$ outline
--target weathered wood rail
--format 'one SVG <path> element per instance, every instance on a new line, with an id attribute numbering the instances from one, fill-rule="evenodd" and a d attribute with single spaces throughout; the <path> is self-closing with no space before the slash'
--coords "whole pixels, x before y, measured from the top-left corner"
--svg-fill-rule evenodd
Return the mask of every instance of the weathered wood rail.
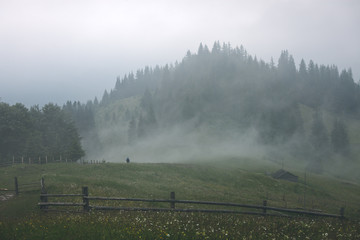
<path id="1" fill-rule="evenodd" d="M 175 192 L 170 192 L 170 199 L 153 199 L 131 198 L 107 197 L 93 196 L 89 196 L 88 191 L 88 187 L 82 187 L 82 194 L 47 194 L 45 189 L 42 190 L 42 194 L 40 196 L 41 201 L 37 205 L 43 210 L 48 211 L 50 206 L 63 207 L 82 207 L 82 212 L 88 212 L 91 210 L 98 210 L 105 211 L 112 210 L 135 211 L 155 211 L 162 212 L 166 211 L 179 212 L 193 212 L 216 213 L 247 214 L 253 215 L 274 216 L 286 216 L 288 217 L 298 215 L 339 218 L 344 218 L 344 208 L 340 208 L 340 214 L 334 214 L 300 210 L 296 209 L 282 208 L 268 206 L 266 200 L 263 201 L 263 205 L 254 205 L 234 203 L 187 200 L 179 200 L 175 199 Z M 116 206 L 106 206 L 90 205 L 90 201 L 117 201 L 159 203 L 169 203 L 169 208 L 136 207 Z M 232 207 L 232 209 L 210 209 L 188 208 L 176 208 L 177 203 L 185 205 L 189 204 L 204 205 L 209 205 L 227 207 Z M 74 197 L 81 198 L 83 202 L 49 202 L 48 199 L 53 197 L 62 198 Z M 259 210 L 257 211 L 233 210 L 237 208 Z"/>
<path id="2" fill-rule="evenodd" d="M 31 158 L 17 157 L 18 158 L 13 157 L 13 159 L 9 161 L 1 161 L 0 163 L 0 167 L 7 167 L 15 165 L 34 165 L 39 164 L 39 165 L 55 163 L 70 163 L 91 164 L 101 164 L 107 162 L 104 160 L 86 160 L 82 159 L 78 160 L 74 160 L 65 158 L 65 159 L 60 156 L 60 158 L 51 158 L 46 156 L 44 157 L 35 158 Z"/>
<path id="3" fill-rule="evenodd" d="M 22 183 L 20 184 L 17 177 L 14 177 L 14 188 L 12 189 L 10 189 L 2 187 L 0 188 L 0 192 L 15 192 L 16 196 L 17 195 L 21 192 L 34 191 L 32 190 L 40 189 L 40 185 L 39 182 L 30 182 Z"/>

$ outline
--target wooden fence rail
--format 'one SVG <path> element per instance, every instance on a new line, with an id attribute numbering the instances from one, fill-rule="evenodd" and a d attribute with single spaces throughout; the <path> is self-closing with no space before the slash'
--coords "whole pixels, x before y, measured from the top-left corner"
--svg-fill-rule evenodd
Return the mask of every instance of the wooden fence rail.
<path id="1" fill-rule="evenodd" d="M 108 197 L 90 196 L 88 194 L 88 187 L 82 187 L 82 194 L 47 194 L 46 189 L 42 189 L 42 193 L 40 196 L 41 201 L 37 205 L 43 210 L 49 210 L 48 208 L 52 206 L 70 206 L 83 207 L 83 211 L 87 212 L 91 210 L 113 210 L 136 211 L 157 211 L 161 212 L 165 211 L 182 212 L 193 212 L 216 213 L 250 214 L 253 215 L 280 216 L 284 216 L 303 215 L 325 217 L 344 218 L 344 208 L 340 208 L 340 215 L 335 214 L 307 211 L 295 209 L 272 207 L 268 206 L 266 200 L 263 201 L 263 205 L 255 205 L 220 202 L 204 201 L 184 200 L 175 200 L 175 192 L 170 192 L 170 199 L 153 199 L 131 198 Z M 90 201 L 115 201 L 140 202 L 163 203 L 169 203 L 169 208 L 131 207 L 127 207 L 121 206 L 117 207 L 109 206 L 102 206 L 90 205 Z M 181 204 L 212 205 L 226 207 L 240 208 L 261 210 L 259 211 L 246 211 L 219 209 L 204 209 L 182 208 L 176 208 L 176 204 Z M 64 198 L 71 197 L 82 197 L 82 202 L 73 203 L 71 202 L 49 202 L 48 199 L 52 197 Z"/>
<path id="2" fill-rule="evenodd" d="M 16 196 L 17 195 L 21 192 L 25 192 L 35 190 L 36 188 L 39 189 L 40 185 L 39 186 L 39 182 L 35 182 L 19 183 L 17 177 L 14 177 L 14 188 L 12 189 L 4 188 L 0 188 L 0 192 L 15 192 Z"/>
<path id="3" fill-rule="evenodd" d="M 15 165 L 35 165 L 39 164 L 41 165 L 45 164 L 58 163 L 70 163 L 91 164 L 102 164 L 107 162 L 103 159 L 104 160 L 86 160 L 82 159 L 78 160 L 74 160 L 60 157 L 61 158 L 52 158 L 48 157 L 44 156 L 46 157 L 33 158 L 28 158 L 20 157 L 22 158 L 16 157 L 18 158 L 12 157 L 14 158 L 10 161 L 0 161 L 0 167 L 7 167 Z"/>

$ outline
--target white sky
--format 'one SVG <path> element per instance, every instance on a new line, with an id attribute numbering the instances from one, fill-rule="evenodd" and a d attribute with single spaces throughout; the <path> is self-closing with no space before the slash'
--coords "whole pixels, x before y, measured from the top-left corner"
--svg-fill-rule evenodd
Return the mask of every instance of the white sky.
<path id="1" fill-rule="evenodd" d="M 152 66 L 181 61 L 188 49 L 195 53 L 201 41 L 211 48 L 214 41 L 229 42 L 234 46 L 243 45 L 249 53 L 268 62 L 272 56 L 276 62 L 281 51 L 287 49 L 294 56 L 297 66 L 302 58 L 307 62 L 311 59 L 320 64 L 336 64 L 340 69 L 352 67 L 355 81 L 360 79 L 360 0 L 224 0 L 175 0 L 171 1 L 159 0 L 152 1 L 136 0 L 0 0 L 0 100 L 13 104 L 20 101 L 28 106 L 53 102 L 62 105 L 67 100 L 79 100 L 83 102 L 96 96 L 100 99 L 105 89 L 113 89 L 117 75 L 122 76 L 147 65 Z"/>

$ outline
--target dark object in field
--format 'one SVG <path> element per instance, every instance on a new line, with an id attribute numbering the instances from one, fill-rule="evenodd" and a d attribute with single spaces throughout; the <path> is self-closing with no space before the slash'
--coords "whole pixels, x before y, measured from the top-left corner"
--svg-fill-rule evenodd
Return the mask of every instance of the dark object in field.
<path id="1" fill-rule="evenodd" d="M 128 156 L 126 159 L 126 163 L 130 163 L 130 160 Z"/>
<path id="2" fill-rule="evenodd" d="M 294 182 L 298 182 L 298 176 L 295 175 L 289 172 L 282 169 L 279 170 L 271 175 L 273 178 L 278 179 L 290 181 Z"/>

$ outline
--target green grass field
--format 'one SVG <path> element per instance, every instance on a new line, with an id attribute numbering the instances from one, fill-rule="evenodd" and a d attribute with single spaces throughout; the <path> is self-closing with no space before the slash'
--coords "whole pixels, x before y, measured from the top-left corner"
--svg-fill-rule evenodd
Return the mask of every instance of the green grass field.
<path id="1" fill-rule="evenodd" d="M 0 188 L 12 188 L 14 175 L 18 177 L 19 183 L 39 181 L 39 189 L 22 193 L 12 199 L 0 202 L 0 235 L 0 239 L 204 239 L 250 239 L 250 235 L 254 239 L 285 239 L 293 237 L 300 239 L 342 239 L 359 239 L 360 235 L 360 187 L 358 183 L 323 175 L 307 174 L 305 186 L 303 172 L 292 171 L 299 176 L 299 183 L 276 180 L 265 173 L 277 171 L 278 165 L 271 162 L 256 162 L 252 159 L 233 159 L 219 163 L 217 161 L 179 164 L 136 163 L 124 164 L 109 163 L 93 165 L 68 164 L 62 163 L 43 165 L 16 165 L 0 169 Z M 58 213 L 41 213 L 37 206 L 39 198 L 41 176 L 43 177 L 49 193 L 67 193 L 80 194 L 82 186 L 88 186 L 90 196 L 103 196 L 160 199 L 168 199 L 171 191 L 176 192 L 176 199 L 228 202 L 261 205 L 263 200 L 268 200 L 268 206 L 315 209 L 330 213 L 339 214 L 340 207 L 345 207 L 345 215 L 349 220 L 342 220 L 322 218 L 302 217 L 289 218 L 285 217 L 264 217 L 227 214 L 184 213 L 124 212 L 115 211 L 110 213 L 92 212 L 88 214 Z M 121 202 L 122 206 L 168 207 L 168 204 L 154 203 L 127 203 Z M 93 204 L 114 205 L 114 201 L 97 203 Z M 66 201 L 82 201 L 75 198 Z M 58 199 L 51 199 L 51 201 L 65 201 Z"/>

